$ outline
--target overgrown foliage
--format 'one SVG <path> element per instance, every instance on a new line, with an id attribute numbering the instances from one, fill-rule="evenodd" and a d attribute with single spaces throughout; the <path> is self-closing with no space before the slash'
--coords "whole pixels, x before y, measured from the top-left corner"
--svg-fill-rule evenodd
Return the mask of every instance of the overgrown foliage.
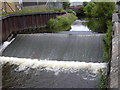
<path id="1" fill-rule="evenodd" d="M 76 12 L 72 10 L 67 10 L 68 13 L 74 13 L 72 14 L 76 15 Z"/>
<path id="2" fill-rule="evenodd" d="M 110 59 L 111 47 L 112 33 L 112 21 L 108 21 L 107 24 L 107 29 L 108 27 L 106 35 L 103 40 L 104 42 L 104 48 L 103 49 L 104 53 L 104 57 L 103 57 L 105 61 L 111 60 Z"/>
<path id="3" fill-rule="evenodd" d="M 85 6 L 81 6 L 80 8 L 75 10 L 76 13 L 80 16 L 85 16 L 84 9 L 83 11 L 84 7 Z"/>
<path id="4" fill-rule="evenodd" d="M 115 3 L 113 2 L 90 2 L 85 6 L 84 10 L 85 14 L 90 17 L 96 17 L 108 19 L 112 17 L 112 13 L 114 12 L 115 8 Z"/>
<path id="5" fill-rule="evenodd" d="M 110 60 L 111 45 L 111 41 L 112 37 L 111 39 L 112 35 L 111 37 L 112 33 L 111 35 L 112 31 L 112 15 L 115 11 L 115 3 L 113 2 L 90 2 L 85 6 L 84 11 L 86 15 L 87 16 L 93 18 L 97 18 L 96 20 L 98 21 L 96 22 L 93 21 L 90 23 L 91 22 L 85 23 L 91 30 L 98 32 L 106 33 L 106 35 L 103 40 L 104 44 L 104 49 L 103 47 L 104 54 L 103 58 L 105 62 L 106 61 Z"/>
<path id="6" fill-rule="evenodd" d="M 100 69 L 99 73 L 100 77 L 99 83 L 100 83 L 98 88 L 101 90 L 101 89 L 106 88 L 107 88 L 106 82 L 107 80 L 107 76 L 105 71 L 101 69 Z"/>
<path id="7" fill-rule="evenodd" d="M 60 31 L 64 31 L 69 29 L 71 24 L 78 18 L 74 15 L 75 14 L 69 13 L 68 14 L 60 16 L 58 16 L 54 19 L 50 19 L 48 22 L 48 25 L 47 25 L 51 32 Z"/>
<path id="8" fill-rule="evenodd" d="M 99 18 L 93 19 L 95 18 L 86 18 L 87 21 L 89 20 L 89 22 L 85 22 L 84 21 L 84 25 L 85 25 L 91 30 L 94 32 L 102 33 L 106 33 L 107 27 L 107 20 L 106 20 L 102 18 L 101 19 Z"/>
<path id="9" fill-rule="evenodd" d="M 55 9 L 47 10 L 49 9 L 36 10 L 30 10 L 22 11 L 14 12 L 4 13 L 0 15 L 1 16 L 2 16 L 6 15 L 11 14 L 24 13 L 30 13 L 43 12 L 66 12 L 64 9 L 60 8 L 53 8 Z"/>
<path id="10" fill-rule="evenodd" d="M 85 9 L 83 9 L 85 14 L 87 15 L 85 16 L 92 17 L 93 15 L 93 10 L 95 6 L 95 3 L 93 2 L 89 2 L 84 8 Z"/>
<path id="11" fill-rule="evenodd" d="M 46 10 L 51 12 L 51 11 L 55 12 L 53 11 L 60 12 L 65 12 L 67 11 L 61 8 L 53 8 L 55 9 L 48 10 Z"/>

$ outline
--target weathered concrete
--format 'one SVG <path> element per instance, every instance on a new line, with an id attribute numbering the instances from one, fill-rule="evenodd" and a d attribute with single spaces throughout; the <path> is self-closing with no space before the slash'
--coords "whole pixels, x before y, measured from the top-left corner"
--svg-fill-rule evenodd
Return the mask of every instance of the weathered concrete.
<path id="1" fill-rule="evenodd" d="M 119 88 L 120 84 L 119 81 L 120 83 L 119 79 L 120 75 L 119 71 L 120 72 L 119 66 L 120 68 L 119 64 L 120 58 L 120 17 L 119 19 L 120 14 L 116 13 L 117 14 L 113 14 L 113 21 L 112 19 L 113 23 L 113 32 L 112 47 L 112 53 L 111 64 L 110 79 L 110 88 Z"/>

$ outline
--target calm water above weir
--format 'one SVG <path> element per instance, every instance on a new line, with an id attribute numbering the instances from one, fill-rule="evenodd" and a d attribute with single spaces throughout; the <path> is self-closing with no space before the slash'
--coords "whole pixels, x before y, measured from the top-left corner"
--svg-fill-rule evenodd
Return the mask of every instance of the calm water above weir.
<path id="1" fill-rule="evenodd" d="M 90 31 L 87 26 L 83 25 L 86 21 L 82 20 L 76 20 L 71 27 L 71 31 L 64 31 L 56 33 L 52 33 L 26 34 L 18 34 L 13 42 L 3 51 L 2 56 L 1 58 L 0 56 L 0 64 L 2 65 L 3 69 L 3 80 L 2 78 L 3 83 L 3 87 L 12 87 L 39 88 L 96 88 L 100 85 L 98 81 L 100 77 L 99 75 L 99 71 L 102 67 L 104 69 L 106 68 L 106 64 L 102 62 L 103 51 L 102 50 L 103 46 L 103 42 L 102 39 L 104 35 L 105 34 L 100 34 Z"/>

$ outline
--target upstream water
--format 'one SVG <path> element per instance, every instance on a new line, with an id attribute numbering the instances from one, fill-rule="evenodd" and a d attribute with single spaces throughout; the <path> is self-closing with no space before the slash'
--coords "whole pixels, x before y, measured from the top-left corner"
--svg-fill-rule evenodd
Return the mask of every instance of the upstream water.
<path id="1" fill-rule="evenodd" d="M 103 50 L 102 52 L 103 44 L 102 39 L 104 35 L 105 34 L 99 34 L 91 31 L 87 26 L 83 25 L 83 23 L 87 21 L 81 20 L 76 20 L 71 26 L 71 30 L 69 31 L 64 31 L 57 33 L 31 34 L 21 34 L 17 35 L 15 39 L 14 39 L 10 42 L 5 42 L 0 50 L 2 51 L 2 54 L 0 58 L 0 63 L 2 66 L 2 83 L 3 87 L 7 87 L 20 88 L 24 87 L 27 88 L 96 88 L 99 86 L 99 82 L 98 82 L 100 78 L 99 71 L 101 69 L 106 69 L 107 64 L 102 62 Z"/>

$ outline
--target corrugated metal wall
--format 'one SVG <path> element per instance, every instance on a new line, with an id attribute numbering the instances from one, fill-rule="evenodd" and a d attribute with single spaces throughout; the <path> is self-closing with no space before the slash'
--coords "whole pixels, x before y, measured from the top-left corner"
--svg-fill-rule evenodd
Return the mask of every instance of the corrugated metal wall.
<path id="1" fill-rule="evenodd" d="M 1 23 L 2 21 L 2 39 L 1 39 L 2 41 L 6 40 L 6 39 L 11 33 L 16 32 L 22 30 L 30 29 L 31 28 L 36 28 L 34 29 L 44 27 L 46 26 L 49 19 L 51 18 L 55 18 L 56 16 L 65 14 L 65 12 L 42 12 L 40 13 L 35 13 L 17 14 L 7 15 L 3 17 L 2 18 L 0 21 Z"/>

